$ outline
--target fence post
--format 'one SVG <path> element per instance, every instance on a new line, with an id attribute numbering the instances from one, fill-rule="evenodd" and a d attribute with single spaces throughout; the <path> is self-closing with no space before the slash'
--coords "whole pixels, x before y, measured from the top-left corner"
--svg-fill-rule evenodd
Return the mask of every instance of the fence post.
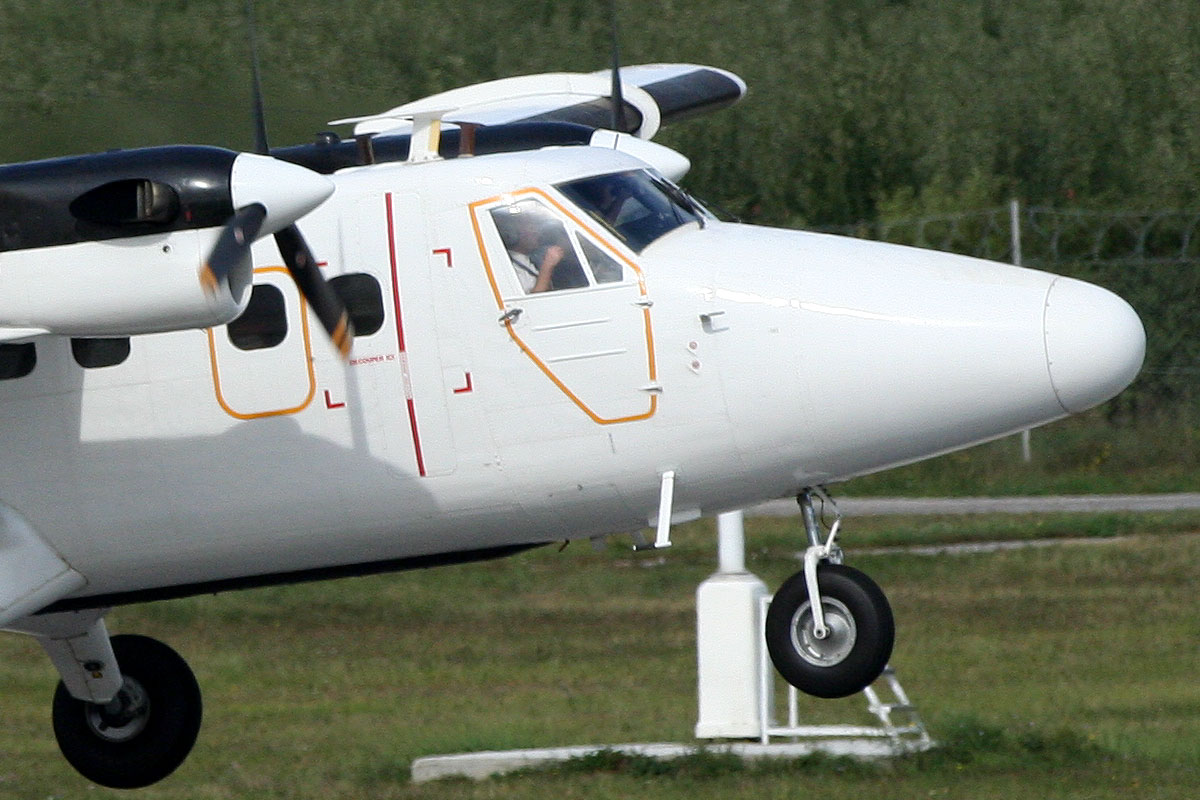
<path id="1" fill-rule="evenodd" d="M 1022 266 L 1020 211 L 1020 201 L 1014 197 L 1010 202 L 1010 225 L 1012 248 L 1012 263 L 1017 266 Z M 1032 459 L 1031 444 L 1031 431 L 1027 429 L 1021 432 L 1021 438 L 1022 458 L 1025 463 L 1030 463 Z"/>

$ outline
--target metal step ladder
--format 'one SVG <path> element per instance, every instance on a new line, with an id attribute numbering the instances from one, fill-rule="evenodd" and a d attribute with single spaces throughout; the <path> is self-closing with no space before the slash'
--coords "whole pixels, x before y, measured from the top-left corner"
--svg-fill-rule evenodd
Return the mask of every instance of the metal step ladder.
<path id="1" fill-rule="evenodd" d="M 932 744 L 931 740 L 916 707 L 909 699 L 892 667 L 887 665 L 877 682 L 862 691 L 868 701 L 868 710 L 880 720 L 882 730 L 897 744 L 919 744 L 922 749 Z M 893 701 L 885 703 L 880 698 L 876 688 L 882 681 L 890 691 Z M 893 719 L 893 713 L 900 713 L 906 721 L 898 726 Z"/>

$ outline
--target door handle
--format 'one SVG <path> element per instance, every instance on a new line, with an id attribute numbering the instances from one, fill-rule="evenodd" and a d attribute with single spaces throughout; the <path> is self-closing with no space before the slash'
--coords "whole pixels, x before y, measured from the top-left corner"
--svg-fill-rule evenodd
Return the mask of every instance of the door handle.
<path id="1" fill-rule="evenodd" d="M 728 325 L 723 318 L 726 312 L 723 310 L 716 310 L 705 313 L 699 315 L 703 330 L 707 333 L 714 333 L 728 330 Z"/>
<path id="2" fill-rule="evenodd" d="M 505 311 L 505 313 L 500 316 L 498 320 L 500 324 L 514 324 L 523 312 L 523 308 L 515 307 Z"/>

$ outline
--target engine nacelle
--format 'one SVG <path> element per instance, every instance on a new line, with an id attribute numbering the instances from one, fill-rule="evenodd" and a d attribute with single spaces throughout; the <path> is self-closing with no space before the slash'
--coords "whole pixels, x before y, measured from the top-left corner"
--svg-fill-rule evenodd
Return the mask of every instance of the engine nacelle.
<path id="1" fill-rule="evenodd" d="M 204 146 L 171 146 L 126 150 L 0 166 L 0 339 L 14 339 L 46 333 L 77 336 L 121 336 L 217 326 L 233 320 L 246 308 L 252 275 L 249 253 L 220 280 L 202 282 L 201 274 L 223 229 L 233 223 L 238 209 L 260 206 L 263 216 L 253 238 L 276 233 L 317 207 L 335 191 L 331 181 L 305 168 L 269 157 Z"/>
<path id="2" fill-rule="evenodd" d="M 205 291 L 196 275 L 219 234 L 219 227 L 200 230 L 188 230 L 0 253 L 0 327 L 82 337 L 112 337 L 210 327 L 226 324 L 241 314 L 248 302 L 253 267 L 246 257 L 212 295 Z"/>

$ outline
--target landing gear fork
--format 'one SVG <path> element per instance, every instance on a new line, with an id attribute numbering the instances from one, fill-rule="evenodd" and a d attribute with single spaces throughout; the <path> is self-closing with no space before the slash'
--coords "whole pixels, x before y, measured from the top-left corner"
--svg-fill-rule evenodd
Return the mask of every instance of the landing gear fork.
<path id="1" fill-rule="evenodd" d="M 812 637 L 822 641 L 829 635 L 818 585 L 818 566 L 823 561 L 836 564 L 843 563 L 843 552 L 836 544 L 836 538 L 839 531 L 842 518 L 833 499 L 820 487 L 805 487 L 797 497 L 809 543 L 804 556 L 804 572 L 813 619 Z M 832 508 L 835 518 L 824 541 L 821 537 L 821 530 L 813 503 L 814 493 Z"/>

